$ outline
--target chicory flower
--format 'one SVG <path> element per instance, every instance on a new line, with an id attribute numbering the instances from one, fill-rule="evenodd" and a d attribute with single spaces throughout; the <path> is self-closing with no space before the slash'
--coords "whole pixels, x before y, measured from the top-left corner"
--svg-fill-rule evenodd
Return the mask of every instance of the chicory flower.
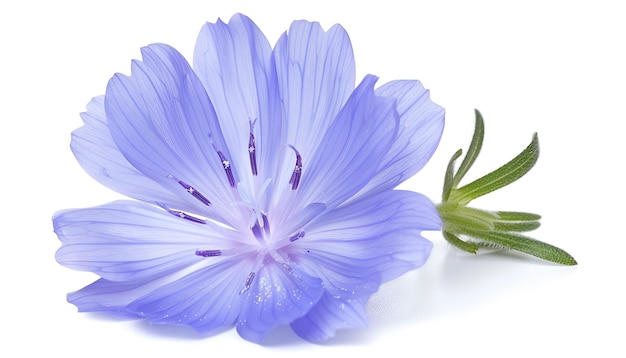
<path id="1" fill-rule="evenodd" d="M 442 224 L 433 202 L 418 193 L 393 189 L 423 167 L 437 147 L 443 129 L 444 113 L 418 81 L 393 81 L 375 89 L 377 78 L 368 74 L 355 88 L 355 64 L 350 40 L 339 24 L 324 32 L 318 23 L 295 21 L 273 48 L 260 30 L 246 16 L 236 15 L 228 23 L 205 24 L 196 43 L 193 67 L 171 46 L 155 44 L 142 48 L 142 61 L 133 61 L 130 76 L 116 74 L 109 82 L 104 96 L 93 98 L 82 115 L 84 126 L 73 132 L 71 147 L 82 167 L 99 182 L 135 200 L 118 201 L 92 208 L 67 210 L 53 216 L 54 228 L 62 244 L 56 255 L 58 262 L 72 269 L 95 272 L 101 278 L 67 297 L 81 311 L 105 311 L 125 316 L 146 318 L 150 323 L 187 325 L 202 333 L 212 334 L 234 325 L 241 337 L 258 343 L 276 326 L 289 325 L 300 337 L 316 343 L 334 336 L 337 330 L 362 327 L 367 323 L 365 304 L 380 285 L 424 264 L 432 244 L 420 235 L 423 230 L 439 230 Z"/>

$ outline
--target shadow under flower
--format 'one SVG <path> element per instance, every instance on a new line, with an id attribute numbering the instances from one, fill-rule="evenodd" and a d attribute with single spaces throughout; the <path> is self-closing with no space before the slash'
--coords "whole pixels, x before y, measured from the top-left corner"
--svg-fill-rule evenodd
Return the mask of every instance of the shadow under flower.
<path id="1" fill-rule="evenodd" d="M 500 300 L 506 300 L 531 287 L 539 287 L 573 272 L 576 268 L 565 269 L 560 265 L 511 251 L 497 251 L 481 253 L 482 258 L 478 259 L 472 255 L 459 252 L 440 240 L 435 240 L 435 246 L 431 257 L 425 266 L 417 271 L 414 277 L 406 275 L 411 281 L 407 282 L 401 277 L 398 282 L 412 287 L 413 292 L 400 293 L 404 305 L 411 305 L 413 311 L 405 309 L 398 313 L 396 308 L 391 311 L 398 315 L 405 321 L 426 321 L 463 312 L 471 311 Z M 387 294 L 382 289 L 379 294 Z"/>

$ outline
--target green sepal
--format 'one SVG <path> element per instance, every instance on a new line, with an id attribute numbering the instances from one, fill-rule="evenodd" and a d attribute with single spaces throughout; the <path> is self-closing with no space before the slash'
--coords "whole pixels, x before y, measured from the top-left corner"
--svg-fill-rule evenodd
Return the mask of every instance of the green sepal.
<path id="1" fill-rule="evenodd" d="M 472 254 L 476 254 L 479 248 L 479 246 L 473 243 L 464 241 L 459 238 L 455 235 L 447 231 L 442 231 L 444 238 L 451 244 L 460 249 L 464 251 Z"/>
<path id="2" fill-rule="evenodd" d="M 496 215 L 485 211 L 464 206 L 441 204 L 438 208 L 441 217 L 447 228 L 454 227 L 467 227 L 478 230 L 494 230 L 494 222 L 499 219 Z"/>
<path id="3" fill-rule="evenodd" d="M 442 194 L 442 204 L 436 205 L 443 222 L 442 234 L 446 240 L 454 246 L 464 251 L 475 254 L 481 248 L 492 248 L 516 250 L 542 259 L 565 265 L 576 265 L 574 258 L 563 250 L 551 245 L 520 234 L 537 229 L 540 225 L 541 216 L 533 213 L 510 211 L 489 211 L 473 208 L 467 206 L 472 200 L 501 188 L 514 182 L 530 171 L 537 161 L 539 154 L 539 143 L 537 134 L 535 133 L 530 144 L 512 160 L 490 173 L 458 189 L 460 182 L 476 160 L 481 150 L 484 136 L 484 121 L 479 111 L 475 111 L 476 117 L 474 134 L 467 152 L 455 174 L 454 168 L 456 161 L 462 156 L 462 150 L 458 150 L 451 158 L 446 169 Z"/>

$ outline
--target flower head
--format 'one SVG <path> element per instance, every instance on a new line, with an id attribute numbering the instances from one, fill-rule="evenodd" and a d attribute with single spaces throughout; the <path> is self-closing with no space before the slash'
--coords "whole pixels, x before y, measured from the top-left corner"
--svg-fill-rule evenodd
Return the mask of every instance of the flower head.
<path id="1" fill-rule="evenodd" d="M 348 36 L 338 24 L 325 32 L 319 24 L 296 20 L 273 48 L 252 20 L 237 14 L 227 23 L 206 24 L 202 29 L 195 48 L 193 67 L 173 48 L 159 43 L 142 48 L 142 61 L 132 61 L 131 76 L 116 74 L 109 82 L 104 96 L 94 98 L 82 115 L 84 126 L 73 132 L 71 148 L 84 169 L 99 182 L 136 200 L 119 201 L 92 208 L 64 211 L 54 215 L 54 229 L 63 244 L 55 257 L 63 266 L 96 273 L 102 278 L 67 297 L 82 311 L 107 311 L 127 316 L 143 317 L 153 323 L 187 325 L 208 335 L 234 325 L 244 339 L 259 342 L 274 327 L 289 324 L 298 335 L 310 341 L 321 341 L 335 335 L 336 330 L 366 325 L 365 303 L 381 284 L 425 263 L 432 244 L 420 236 L 422 230 L 437 230 L 442 225 L 434 205 L 424 195 L 392 189 L 421 169 L 435 150 L 443 128 L 443 109 L 429 100 L 428 92 L 416 81 L 393 81 L 375 89 L 376 77 L 367 75 L 355 88 L 354 58 Z"/>

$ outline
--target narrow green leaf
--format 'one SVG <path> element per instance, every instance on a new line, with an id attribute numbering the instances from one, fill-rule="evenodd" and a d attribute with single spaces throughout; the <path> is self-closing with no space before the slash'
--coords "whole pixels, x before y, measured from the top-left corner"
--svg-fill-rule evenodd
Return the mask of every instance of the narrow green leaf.
<path id="1" fill-rule="evenodd" d="M 473 164 L 478 156 L 481 150 L 484 136 L 484 123 L 483 118 L 479 111 L 475 109 L 475 116 L 476 116 L 474 133 L 469 147 L 467 152 L 460 166 L 453 179 L 452 187 L 454 188 L 458 187 L 459 183 Z"/>
<path id="2" fill-rule="evenodd" d="M 518 233 L 532 231 L 539 227 L 541 216 L 533 213 L 508 211 L 488 211 L 467 207 L 468 203 L 474 199 L 510 184 L 522 177 L 535 165 L 539 155 L 539 143 L 537 134 L 535 133 L 530 144 L 512 160 L 488 174 L 460 188 L 457 186 L 474 163 L 480 152 L 484 135 L 484 125 L 482 115 L 476 110 L 476 120 L 474 133 L 469 148 L 456 173 L 454 169 L 456 160 L 462 155 L 462 150 L 458 150 L 449 161 L 445 175 L 442 193 L 442 202 L 436 206 L 443 223 L 442 234 L 446 240 L 454 246 L 466 252 L 475 253 L 482 247 L 515 250 L 546 260 L 565 265 L 577 265 L 575 259 L 565 251 L 549 244 L 531 238 Z"/>
<path id="3" fill-rule="evenodd" d="M 473 238 L 476 240 L 470 242 L 474 243 L 480 250 L 482 248 L 494 250 L 510 250 L 500 245 L 494 244 L 496 243 L 480 240 Z"/>
<path id="4" fill-rule="evenodd" d="M 541 216 L 537 214 L 524 212 L 502 211 L 498 211 L 494 213 L 502 220 L 511 221 L 537 221 L 541 219 Z"/>
<path id="5" fill-rule="evenodd" d="M 449 232 L 444 230 L 442 233 L 444 237 L 449 243 L 458 248 L 464 251 L 469 253 L 476 254 L 478 249 L 478 246 L 472 243 L 464 241 L 459 238 L 455 235 Z"/>
<path id="6" fill-rule="evenodd" d="M 551 245 L 519 234 L 490 231 L 481 231 L 467 230 L 464 234 L 481 239 L 481 240 L 488 241 L 512 250 L 516 250 L 545 260 L 565 265 L 576 265 L 577 263 L 573 257 L 563 250 Z"/>
<path id="7" fill-rule="evenodd" d="M 444 179 L 444 183 L 442 195 L 442 202 L 446 202 L 450 195 L 451 190 L 453 189 L 454 167 L 455 161 L 462 155 L 462 151 L 460 148 L 451 158 L 448 164 L 445 175 Z"/>
<path id="8" fill-rule="evenodd" d="M 517 180 L 527 173 L 535 164 L 539 155 L 539 144 L 537 134 L 535 133 L 531 142 L 526 149 L 510 161 L 494 171 L 468 184 L 461 188 L 454 190 L 450 195 L 450 200 L 454 201 L 460 204 L 466 204 L 476 198 L 501 188 Z"/>
<path id="9" fill-rule="evenodd" d="M 514 221 L 495 221 L 494 224 L 494 231 L 517 232 L 526 232 L 534 230 L 541 226 L 539 221 L 520 221 L 522 222 Z"/>

